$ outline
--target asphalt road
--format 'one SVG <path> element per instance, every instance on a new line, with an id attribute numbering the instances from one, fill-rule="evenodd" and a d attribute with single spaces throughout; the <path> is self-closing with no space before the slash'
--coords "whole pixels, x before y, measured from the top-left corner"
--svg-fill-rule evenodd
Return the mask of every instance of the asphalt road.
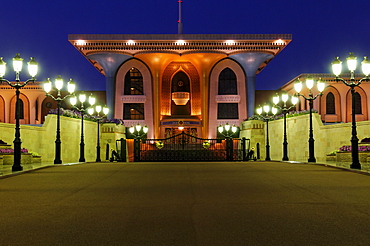
<path id="1" fill-rule="evenodd" d="M 11 177 L 0 179 L 0 245 L 203 245 L 207 246 L 222 245 L 370 245 L 370 176 L 317 165 L 270 162 L 245 162 L 241 163 L 161 163 L 152 164 L 138 163 L 133 164 L 101 163 L 50 167 Z"/>

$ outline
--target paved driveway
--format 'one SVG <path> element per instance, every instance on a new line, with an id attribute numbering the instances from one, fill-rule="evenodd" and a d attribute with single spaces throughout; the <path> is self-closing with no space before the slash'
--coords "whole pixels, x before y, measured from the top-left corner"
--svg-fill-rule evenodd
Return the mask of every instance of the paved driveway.
<path id="1" fill-rule="evenodd" d="M 101 163 L 51 167 L 0 180 L 0 199 L 1 203 L 0 232 L 0 245 L 213 245 L 370 245 L 370 176 L 317 165 L 270 162 L 245 162 L 241 163 L 137 163 L 133 164 Z"/>

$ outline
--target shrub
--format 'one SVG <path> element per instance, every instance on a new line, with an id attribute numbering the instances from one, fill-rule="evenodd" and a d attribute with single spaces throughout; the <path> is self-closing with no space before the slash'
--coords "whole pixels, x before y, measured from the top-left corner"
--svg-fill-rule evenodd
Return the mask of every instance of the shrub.
<path id="1" fill-rule="evenodd" d="M 101 119 L 101 118 L 96 116 L 92 116 L 88 114 L 84 114 L 84 120 L 87 120 L 96 122 L 100 120 L 100 122 L 105 123 L 114 123 L 118 125 L 122 125 L 124 124 L 122 119 Z M 82 115 L 81 112 L 80 112 L 76 110 L 72 110 L 60 108 L 59 115 L 72 118 L 81 118 Z M 55 116 L 58 112 L 58 109 L 52 109 L 47 113 L 50 114 L 55 114 Z"/>

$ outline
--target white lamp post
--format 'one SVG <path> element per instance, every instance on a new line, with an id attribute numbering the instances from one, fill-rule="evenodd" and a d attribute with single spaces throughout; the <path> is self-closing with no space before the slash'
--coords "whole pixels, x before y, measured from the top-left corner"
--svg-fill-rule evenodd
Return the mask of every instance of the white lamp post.
<path id="1" fill-rule="evenodd" d="M 262 118 L 266 123 L 266 156 L 265 161 L 269 161 L 271 160 L 270 155 L 269 135 L 268 121 L 269 122 L 273 117 L 277 112 L 277 108 L 275 107 L 270 107 L 269 105 L 265 104 L 263 107 L 259 106 L 256 110 L 257 112 Z M 271 109 L 272 116 L 269 116 L 270 111 Z M 263 116 L 263 111 L 266 114 L 264 115 Z"/>
<path id="2" fill-rule="evenodd" d="M 284 123 L 284 128 L 283 147 L 283 156 L 282 160 L 284 161 L 288 161 L 289 160 L 288 155 L 288 146 L 286 130 L 286 115 L 289 111 L 292 108 L 296 105 L 298 101 L 298 97 L 294 96 L 291 97 L 291 101 L 292 105 L 293 106 L 287 107 L 287 102 L 289 98 L 289 96 L 287 93 L 283 93 L 281 96 L 281 100 L 283 103 L 283 107 L 282 107 L 278 105 L 280 102 L 280 97 L 277 93 L 276 95 L 273 99 L 274 106 L 282 110 Z"/>
<path id="3" fill-rule="evenodd" d="M 83 131 L 84 126 L 83 122 L 85 111 L 86 113 L 86 109 L 84 105 L 84 104 L 86 100 L 86 95 L 87 94 L 83 93 L 78 96 L 78 99 L 80 103 L 80 107 L 78 107 L 76 106 L 77 102 L 77 97 L 75 96 L 71 97 L 70 100 L 71 103 L 74 109 L 81 113 L 81 132 L 80 151 L 80 155 L 79 162 L 85 162 L 84 149 L 84 129 Z M 93 106 L 95 103 L 95 99 L 91 94 L 88 99 L 90 106 Z"/>
<path id="4" fill-rule="evenodd" d="M 306 101 L 309 101 L 309 117 L 310 121 L 309 136 L 309 141 L 308 139 L 309 145 L 309 157 L 308 162 L 316 162 L 314 151 L 314 143 L 313 132 L 312 119 L 312 115 L 313 101 L 319 96 L 323 95 L 323 93 L 322 93 L 325 88 L 325 84 L 321 79 L 320 77 L 318 81 L 317 82 L 317 89 L 319 92 L 317 95 L 313 96 L 311 88 L 312 89 L 314 85 L 314 80 L 313 78 L 309 76 L 306 80 L 306 87 L 308 88 L 309 92 L 308 96 L 306 96 L 302 94 L 300 94 L 301 91 L 303 86 L 301 81 L 298 78 L 294 86 L 294 87 L 298 95 L 298 96 L 302 96 Z"/>
<path id="5" fill-rule="evenodd" d="M 71 78 L 69 82 L 68 81 L 67 87 L 69 94 L 68 94 L 63 97 L 61 95 L 61 90 L 63 87 L 64 82 L 60 75 L 58 75 L 58 76 L 55 80 L 54 84 L 57 91 L 57 96 L 55 97 L 51 94 L 50 93 L 53 87 L 52 83 L 49 78 L 44 82 L 43 86 L 47 96 L 51 97 L 54 101 L 57 101 L 57 128 L 56 132 L 55 149 L 55 155 L 54 164 L 62 164 L 61 155 L 61 147 L 60 126 L 60 112 L 61 102 L 68 97 L 73 95 L 73 94 L 75 90 L 75 84 Z"/>
<path id="6" fill-rule="evenodd" d="M 109 112 L 109 108 L 106 106 L 103 107 L 99 104 L 95 106 L 96 117 L 98 125 L 97 128 L 97 137 L 96 156 L 96 162 L 101 162 L 100 153 L 100 122 L 102 118 L 106 116 Z M 88 108 L 88 113 L 91 115 L 95 114 L 94 113 L 94 109 L 95 108 L 92 107 Z"/>
<path id="7" fill-rule="evenodd" d="M 356 119 L 355 96 L 354 98 L 355 91 L 355 87 L 360 85 L 364 81 L 369 81 L 370 67 L 370 61 L 368 61 L 366 55 L 362 63 L 362 72 L 366 76 L 358 81 L 355 80 L 354 75 L 357 65 L 357 57 L 354 56 L 352 52 L 347 59 L 347 65 L 349 72 L 350 70 L 351 77 L 349 81 L 347 81 L 339 77 L 342 71 L 342 63 L 337 56 L 332 63 L 332 68 L 333 72 L 336 77 L 335 79 L 337 82 L 340 81 L 351 88 L 352 104 L 352 129 L 351 146 L 352 162 L 350 167 L 354 169 L 361 169 L 361 165 L 359 160 L 358 145 L 357 128 L 356 123 Z"/>
<path id="8" fill-rule="evenodd" d="M 0 82 L 5 82 L 12 87 L 16 89 L 16 97 L 15 118 L 16 122 L 15 133 L 15 138 L 13 142 L 14 144 L 14 162 L 12 168 L 12 172 L 19 171 L 23 170 L 21 163 L 21 149 L 20 126 L 20 121 L 19 123 L 20 116 L 19 101 L 20 93 L 20 89 L 27 85 L 28 82 L 34 82 L 36 81 L 35 77 L 38 71 L 38 64 L 32 56 L 31 59 L 28 63 L 28 70 L 30 77 L 32 78 L 20 83 L 20 78 L 19 76 L 22 69 L 23 63 L 23 59 L 19 56 L 18 52 L 13 59 L 13 69 L 16 75 L 15 83 L 3 78 L 6 72 L 6 64 L 0 56 Z"/>

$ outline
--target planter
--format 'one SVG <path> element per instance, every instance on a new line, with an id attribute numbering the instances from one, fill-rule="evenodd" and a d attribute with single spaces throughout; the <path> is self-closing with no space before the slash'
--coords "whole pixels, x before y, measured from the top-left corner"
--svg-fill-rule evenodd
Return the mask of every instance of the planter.
<path id="1" fill-rule="evenodd" d="M 13 153 L 8 153 L 10 154 L 4 153 L 3 156 L 3 165 L 13 165 L 14 163 L 14 157 Z M 32 155 L 30 154 L 21 154 L 21 164 L 32 164 Z"/>
<path id="2" fill-rule="evenodd" d="M 32 156 L 32 163 L 35 164 L 41 164 L 42 158 L 41 160 L 41 156 Z"/>
<path id="3" fill-rule="evenodd" d="M 350 152 L 337 152 L 337 157 L 336 155 L 337 162 L 352 162 L 352 153 Z M 359 152 L 359 159 L 360 163 L 366 163 L 368 158 L 369 155 L 370 157 L 370 152 L 366 151 L 364 152 Z"/>
<path id="4" fill-rule="evenodd" d="M 335 155 L 327 155 L 326 157 L 326 161 L 333 161 L 333 162 L 337 161 L 337 156 Z"/>

